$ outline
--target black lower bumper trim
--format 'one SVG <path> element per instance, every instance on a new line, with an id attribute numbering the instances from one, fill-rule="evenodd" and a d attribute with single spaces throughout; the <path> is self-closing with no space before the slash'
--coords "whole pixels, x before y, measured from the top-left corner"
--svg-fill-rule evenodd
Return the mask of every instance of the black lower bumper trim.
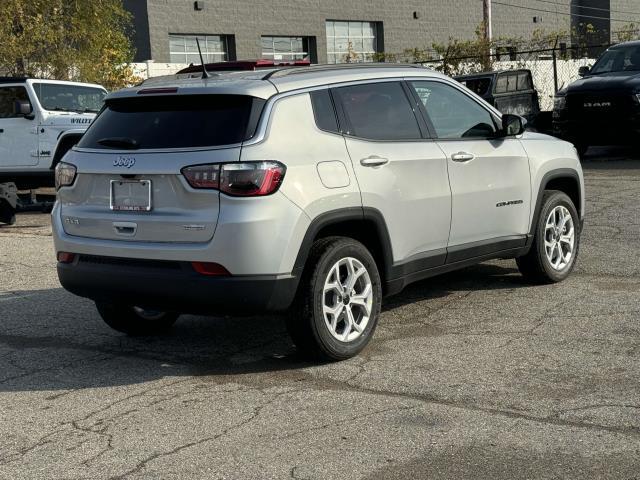
<path id="1" fill-rule="evenodd" d="M 248 314 L 285 311 L 293 301 L 298 283 L 298 277 L 279 278 L 268 276 L 250 276 L 210 277 L 201 275 L 195 272 L 188 263 L 173 262 L 165 268 L 139 264 L 134 261 L 129 265 L 119 264 L 121 262 L 83 262 L 77 259 L 71 264 L 58 263 L 57 269 L 60 282 L 65 289 L 77 295 L 97 301 L 138 306 L 182 313 L 207 314 Z"/>

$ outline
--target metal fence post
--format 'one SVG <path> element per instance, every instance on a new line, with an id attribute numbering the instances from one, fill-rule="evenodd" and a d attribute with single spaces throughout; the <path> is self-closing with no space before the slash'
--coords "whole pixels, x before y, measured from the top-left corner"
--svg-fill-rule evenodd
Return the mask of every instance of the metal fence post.
<path id="1" fill-rule="evenodd" d="M 559 89 L 558 86 L 558 82 L 557 61 L 557 54 L 556 52 L 558 40 L 556 37 L 556 43 L 555 41 L 554 47 L 552 51 L 553 71 L 554 83 L 554 93 L 557 93 Z"/>

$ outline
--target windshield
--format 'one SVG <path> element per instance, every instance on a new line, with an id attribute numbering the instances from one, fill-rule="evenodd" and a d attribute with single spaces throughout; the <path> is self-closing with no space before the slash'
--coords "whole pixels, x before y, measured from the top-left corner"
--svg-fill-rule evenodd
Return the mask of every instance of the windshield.
<path id="1" fill-rule="evenodd" d="M 106 91 L 100 88 L 80 86 L 67 84 L 37 83 L 33 83 L 33 87 L 40 103 L 45 110 L 54 111 L 59 111 L 78 112 L 82 113 L 87 112 L 97 113 L 102 107 Z"/>
<path id="2" fill-rule="evenodd" d="M 614 48 L 606 51 L 599 59 L 590 71 L 590 74 L 598 74 L 614 72 L 633 71 L 640 71 L 640 46 L 628 46 L 630 47 Z"/>

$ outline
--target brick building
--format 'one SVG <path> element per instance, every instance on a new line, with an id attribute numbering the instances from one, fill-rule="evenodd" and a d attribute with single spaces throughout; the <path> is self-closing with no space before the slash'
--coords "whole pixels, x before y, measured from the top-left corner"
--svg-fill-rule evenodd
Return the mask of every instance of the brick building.
<path id="1" fill-rule="evenodd" d="M 433 42 L 445 42 L 450 38 L 471 39 L 482 20 L 482 0 L 184 0 L 125 0 L 125 6 L 134 14 L 136 61 L 153 60 L 157 62 L 198 63 L 194 37 L 199 36 L 207 61 L 261 58 L 291 59 L 309 56 L 313 62 L 343 62 L 349 46 L 362 57 L 375 52 L 399 53 L 408 48 L 429 48 Z M 574 31 L 578 32 L 588 23 L 596 26 L 607 40 L 617 30 L 633 22 L 640 23 L 640 6 L 637 0 L 493 0 L 493 36 L 528 36 L 536 29 Z"/>

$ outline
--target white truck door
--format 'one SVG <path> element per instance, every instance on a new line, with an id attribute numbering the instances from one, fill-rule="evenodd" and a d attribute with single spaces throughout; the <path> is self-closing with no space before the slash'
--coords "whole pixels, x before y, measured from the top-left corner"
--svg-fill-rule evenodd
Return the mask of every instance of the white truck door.
<path id="1" fill-rule="evenodd" d="M 30 101 L 25 85 L 5 85 L 0 85 L 0 168 L 23 166 L 32 166 L 38 164 L 38 137 L 33 131 L 37 126 L 36 121 L 27 119 L 23 115 L 16 111 L 16 102 L 23 101 Z"/>

